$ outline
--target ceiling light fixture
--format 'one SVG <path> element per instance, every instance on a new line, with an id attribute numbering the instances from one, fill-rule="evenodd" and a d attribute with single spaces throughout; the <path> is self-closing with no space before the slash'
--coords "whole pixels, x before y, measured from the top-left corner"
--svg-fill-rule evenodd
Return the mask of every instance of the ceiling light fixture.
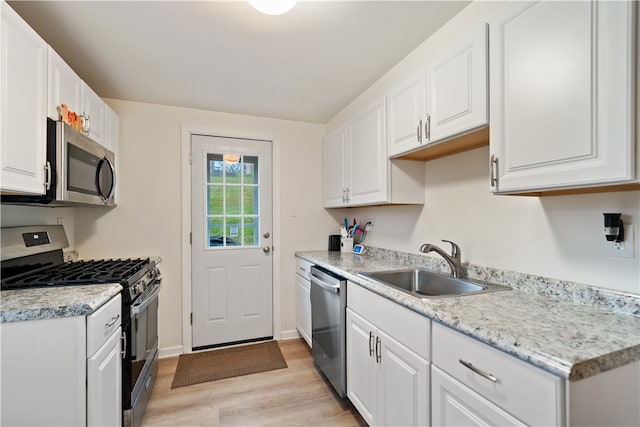
<path id="1" fill-rule="evenodd" d="M 257 10 L 265 14 L 270 15 L 280 15 L 285 13 L 292 9 L 295 5 L 297 0 L 248 0 L 249 4 Z"/>

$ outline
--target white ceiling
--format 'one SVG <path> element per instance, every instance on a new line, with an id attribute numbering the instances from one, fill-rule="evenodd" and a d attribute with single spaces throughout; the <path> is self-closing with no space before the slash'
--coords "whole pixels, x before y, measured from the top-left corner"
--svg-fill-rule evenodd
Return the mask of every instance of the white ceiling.
<path id="1" fill-rule="evenodd" d="M 465 6 L 468 1 L 300 1 L 291 12 L 280 16 L 264 16 L 243 1 L 9 1 L 12 6 L 101 97 L 312 122 L 325 123 Z"/>

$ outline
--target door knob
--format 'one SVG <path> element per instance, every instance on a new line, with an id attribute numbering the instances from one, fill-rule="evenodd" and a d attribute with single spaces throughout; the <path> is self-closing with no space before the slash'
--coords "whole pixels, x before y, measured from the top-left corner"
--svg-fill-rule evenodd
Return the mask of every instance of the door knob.
<path id="1" fill-rule="evenodd" d="M 265 239 L 270 237 L 270 233 L 268 231 L 264 233 L 263 236 Z"/>
<path id="2" fill-rule="evenodd" d="M 266 247 L 263 247 L 263 251 L 266 255 L 267 254 L 271 251 L 271 248 L 268 246 L 264 246 Z"/>

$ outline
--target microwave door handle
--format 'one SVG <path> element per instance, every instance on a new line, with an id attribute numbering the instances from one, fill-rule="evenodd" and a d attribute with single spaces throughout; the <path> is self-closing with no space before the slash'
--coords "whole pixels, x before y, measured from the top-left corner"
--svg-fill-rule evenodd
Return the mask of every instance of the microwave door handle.
<path id="1" fill-rule="evenodd" d="M 115 188 L 116 182 L 115 171 L 112 164 L 107 157 L 103 157 L 99 162 L 96 171 L 95 183 L 97 191 L 99 195 L 102 199 L 105 204 L 112 198 Z M 109 193 L 105 195 L 100 185 L 100 176 L 102 168 L 106 166 L 110 168 L 111 174 L 111 184 Z"/>

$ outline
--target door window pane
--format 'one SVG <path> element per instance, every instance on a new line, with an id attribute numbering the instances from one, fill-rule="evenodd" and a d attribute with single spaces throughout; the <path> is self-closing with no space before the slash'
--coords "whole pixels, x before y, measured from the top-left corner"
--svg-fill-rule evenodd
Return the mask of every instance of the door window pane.
<path id="1" fill-rule="evenodd" d="M 259 217 L 244 217 L 244 237 L 243 244 L 249 246 L 255 246 L 259 245 Z"/>
<path id="2" fill-rule="evenodd" d="M 208 247 L 258 246 L 260 242 L 259 221 L 259 201 L 258 168 L 259 158 L 255 156 L 247 156 L 231 153 L 207 153 L 207 191 Z"/>

